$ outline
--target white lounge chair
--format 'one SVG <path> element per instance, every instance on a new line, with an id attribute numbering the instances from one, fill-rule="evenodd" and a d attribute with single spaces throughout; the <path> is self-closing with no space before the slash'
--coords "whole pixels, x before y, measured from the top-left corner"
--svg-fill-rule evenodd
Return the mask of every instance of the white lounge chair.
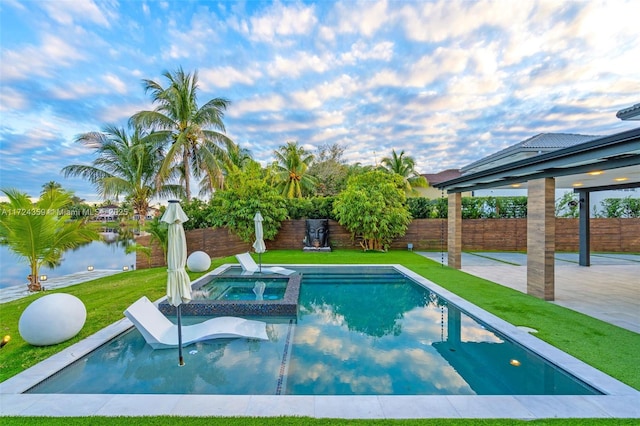
<path id="1" fill-rule="evenodd" d="M 182 326 L 182 342 L 183 346 L 200 341 L 218 338 L 237 338 L 241 337 L 253 339 L 268 340 L 266 332 L 266 322 L 250 320 L 237 317 L 225 316 L 210 319 L 197 324 Z M 177 326 L 161 313 L 157 308 L 147 297 L 144 296 L 125 310 L 124 314 L 134 325 L 153 349 L 173 348 L 178 346 L 178 331 Z"/>
<path id="2" fill-rule="evenodd" d="M 260 271 L 260 267 L 254 260 L 248 252 L 246 252 L 235 256 L 244 271 L 243 274 L 249 275 Z M 262 266 L 261 271 L 264 273 L 269 273 L 285 275 L 291 275 L 297 271 L 281 267 L 266 267 Z"/>

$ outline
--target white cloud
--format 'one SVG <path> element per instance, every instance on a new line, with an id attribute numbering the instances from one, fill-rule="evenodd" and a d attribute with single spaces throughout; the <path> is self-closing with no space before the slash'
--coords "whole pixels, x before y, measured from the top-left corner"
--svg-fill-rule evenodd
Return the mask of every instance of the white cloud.
<path id="1" fill-rule="evenodd" d="M 294 55 L 287 58 L 277 55 L 273 61 L 267 65 L 267 72 L 270 76 L 275 77 L 287 76 L 288 77 L 298 77 L 306 71 L 312 71 L 318 73 L 328 71 L 332 58 L 328 56 L 321 57 L 315 54 L 311 54 L 307 52 L 298 52 Z"/>
<path id="2" fill-rule="evenodd" d="M 80 60 L 84 59 L 83 55 L 73 46 L 62 39 L 58 37 L 48 34 L 43 37 L 41 45 L 37 46 L 29 45 L 13 50 L 2 50 L 0 64 L 0 73 L 4 81 L 31 79 L 34 76 L 49 76 L 53 73 L 55 69 L 61 66 L 66 67 Z"/>
<path id="3" fill-rule="evenodd" d="M 454 38 L 460 38 L 468 35 L 476 31 L 482 26 L 493 26 L 504 29 L 512 25 L 520 25 L 526 22 L 531 11 L 536 5 L 534 1 L 515 2 L 508 0 L 486 0 L 470 2 L 465 0 L 454 0 L 450 1 L 407 3 L 399 10 L 398 15 L 408 38 L 412 40 L 430 42 L 440 42 Z"/>
<path id="4" fill-rule="evenodd" d="M 171 20 L 169 23 L 169 38 L 171 41 L 169 48 L 161 55 L 166 59 L 174 59 L 189 58 L 194 56 L 203 57 L 209 50 L 219 39 L 219 32 L 224 29 L 221 23 L 217 21 L 215 15 L 202 12 L 194 15 L 188 28 L 183 28 L 181 21 Z"/>
<path id="5" fill-rule="evenodd" d="M 92 0 L 59 0 L 55 1 L 45 1 L 37 3 L 48 13 L 46 14 L 59 23 L 65 25 L 72 25 L 78 21 L 88 21 L 106 27 L 110 27 L 109 19 L 114 19 L 113 14 L 105 10 L 101 10 Z"/>
<path id="6" fill-rule="evenodd" d="M 202 89 L 208 91 L 210 87 L 215 87 L 228 88 L 238 83 L 248 85 L 254 84 L 256 80 L 262 76 L 262 72 L 255 68 L 243 69 L 242 70 L 234 68 L 230 66 L 225 66 L 223 67 L 209 68 L 199 71 L 199 75 Z"/>
<path id="7" fill-rule="evenodd" d="M 315 15 L 315 6 L 306 6 L 300 3 L 287 3 L 284 5 L 278 1 L 260 16 L 250 17 L 248 26 L 243 25 L 238 28 L 248 28 L 250 38 L 255 40 L 271 42 L 281 36 L 286 36 L 284 37 L 306 34 L 312 31 L 318 21 Z"/>
<path id="8" fill-rule="evenodd" d="M 334 80 L 329 82 L 324 82 L 308 90 L 296 91 L 291 94 L 291 98 L 296 108 L 311 110 L 320 107 L 330 100 L 337 98 L 348 98 L 360 89 L 357 80 L 346 74 L 343 74 Z"/>
<path id="9" fill-rule="evenodd" d="M 1 86 L 0 91 L 0 111 L 21 110 L 26 109 L 29 104 L 28 98 L 21 92 L 10 87 Z"/>
<path id="10" fill-rule="evenodd" d="M 343 2 L 336 5 L 336 13 L 338 17 L 337 31 L 343 33 L 357 33 L 369 37 L 373 36 L 377 31 L 385 25 L 389 19 L 388 2 L 385 0 L 374 2 L 361 0 L 355 3 L 351 1 Z"/>
<path id="11" fill-rule="evenodd" d="M 280 95 L 274 94 L 263 96 L 257 96 L 247 99 L 242 99 L 233 103 L 229 109 L 228 114 L 231 117 L 240 117 L 245 114 L 260 112 L 279 111 L 286 107 L 286 100 Z"/>
<path id="12" fill-rule="evenodd" d="M 359 39 L 356 43 L 352 44 L 350 51 L 343 53 L 340 57 L 343 63 L 350 64 L 352 65 L 360 61 L 369 60 L 377 60 L 390 61 L 393 56 L 393 51 L 394 43 L 390 42 L 382 42 L 375 44 L 372 46 Z"/>
<path id="13" fill-rule="evenodd" d="M 106 89 L 108 94 L 113 90 L 120 94 L 124 94 L 128 92 L 129 88 L 119 77 L 111 73 L 108 73 L 102 76 L 103 81 L 109 86 Z"/>
<path id="14" fill-rule="evenodd" d="M 127 121 L 132 116 L 138 112 L 143 111 L 153 110 L 154 107 L 150 104 L 137 103 L 123 104 L 120 103 L 116 104 L 110 104 L 105 107 L 100 114 L 99 120 L 104 123 L 121 123 Z"/>

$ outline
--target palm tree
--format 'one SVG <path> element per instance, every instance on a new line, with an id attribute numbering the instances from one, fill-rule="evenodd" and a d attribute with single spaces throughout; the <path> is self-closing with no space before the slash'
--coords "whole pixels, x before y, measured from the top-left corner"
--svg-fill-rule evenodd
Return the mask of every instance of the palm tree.
<path id="1" fill-rule="evenodd" d="M 90 132 L 81 135 L 75 140 L 94 150 L 97 157 L 91 165 L 69 165 L 62 169 L 64 176 L 78 176 L 86 179 L 95 185 L 100 196 L 106 198 L 123 194 L 128 197 L 134 210 L 140 215 L 140 227 L 144 226 L 145 218 L 149 208 L 149 202 L 155 196 L 181 196 L 183 192 L 181 185 L 158 185 L 155 178 L 158 169 L 164 158 L 164 153 L 158 142 L 158 135 L 153 133 L 145 134 L 137 126 L 129 136 L 123 129 L 112 126 L 106 126 L 102 132 Z"/>
<path id="2" fill-rule="evenodd" d="M 385 157 L 381 160 L 382 168 L 391 173 L 399 175 L 403 178 L 406 194 L 415 194 L 416 192 L 415 187 L 427 187 L 428 185 L 427 180 L 415 170 L 415 160 L 410 156 L 406 156 L 403 149 L 398 156 L 394 148 L 391 157 Z"/>
<path id="3" fill-rule="evenodd" d="M 281 190 L 281 194 L 287 198 L 302 198 L 303 192 L 312 191 L 316 184 L 316 178 L 307 173 L 309 167 L 314 160 L 314 156 L 302 147 L 297 144 L 297 142 L 291 141 L 274 152 L 276 159 L 274 166 L 276 173 L 275 178 L 276 186 Z"/>
<path id="4" fill-rule="evenodd" d="M 226 181 L 229 174 L 236 170 L 242 170 L 250 163 L 254 161 L 248 149 L 241 147 L 230 140 L 224 141 L 226 155 L 216 163 L 217 167 L 212 170 L 213 173 L 206 174 L 199 182 L 200 186 L 199 196 L 205 197 L 211 194 L 216 190 L 221 190 L 227 187 Z"/>
<path id="5" fill-rule="evenodd" d="M 39 281 L 39 269 L 43 264 L 54 267 L 58 264 L 64 251 L 98 239 L 100 234 L 86 227 L 82 221 L 69 220 L 70 216 L 66 214 L 71 203 L 71 196 L 68 192 L 59 190 L 45 191 L 41 197 L 35 204 L 30 200 L 29 196 L 14 189 L 1 190 L 7 197 L 9 201 L 6 209 L 0 216 L 0 236 L 9 249 L 29 263 L 30 269 L 28 289 L 32 291 L 43 290 Z"/>
<path id="6" fill-rule="evenodd" d="M 54 181 L 50 181 L 43 185 L 42 184 L 42 188 L 41 195 L 43 195 L 47 192 L 58 191 L 62 189 L 62 187 L 60 183 Z"/>
<path id="7" fill-rule="evenodd" d="M 151 93 L 153 101 L 158 106 L 152 111 L 140 111 L 131 118 L 132 122 L 143 127 L 153 129 L 164 138 L 169 147 L 165 159 L 158 170 L 158 181 L 163 182 L 168 180 L 177 163 L 181 166 L 187 201 L 191 201 L 191 175 L 200 180 L 206 174 L 213 187 L 220 187 L 221 169 L 226 157 L 224 146 L 233 142 L 224 134 L 225 128 L 222 119 L 230 101 L 223 98 L 211 99 L 199 108 L 197 104 L 198 76 L 197 71 L 192 74 L 186 73 L 180 68 L 173 73 L 167 71 L 162 74 L 170 82 L 166 88 L 153 80 L 143 80 L 145 91 Z"/>

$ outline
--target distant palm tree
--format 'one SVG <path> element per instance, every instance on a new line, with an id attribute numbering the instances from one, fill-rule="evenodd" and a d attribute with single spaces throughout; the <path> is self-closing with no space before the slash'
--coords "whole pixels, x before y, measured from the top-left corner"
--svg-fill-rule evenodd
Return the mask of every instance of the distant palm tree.
<path id="1" fill-rule="evenodd" d="M 47 192 L 58 191 L 62 189 L 62 185 L 59 183 L 54 181 L 50 181 L 43 185 L 42 186 L 41 196 Z"/>
<path id="2" fill-rule="evenodd" d="M 415 170 L 415 160 L 410 156 L 406 156 L 403 149 L 398 156 L 394 148 L 391 157 L 385 157 L 381 160 L 382 168 L 391 173 L 399 175 L 403 178 L 406 194 L 415 194 L 416 192 L 415 187 L 427 187 L 429 182 Z"/>
<path id="3" fill-rule="evenodd" d="M 70 216 L 66 214 L 71 203 L 71 196 L 68 192 L 60 190 L 45 191 L 41 197 L 36 203 L 32 203 L 28 195 L 13 189 L 5 189 L 1 191 L 8 197 L 7 209 L 0 216 L 0 236 L 4 244 L 18 256 L 27 260 L 30 269 L 28 289 L 32 291 L 43 290 L 39 281 L 39 270 L 42 265 L 53 267 L 57 266 L 65 250 L 75 248 L 90 241 L 99 239 L 99 234 L 85 226 L 82 221 L 70 220 Z"/>
<path id="4" fill-rule="evenodd" d="M 183 192 L 181 185 L 158 185 L 155 178 L 158 169 L 164 159 L 164 153 L 158 142 L 158 135 L 152 133 L 148 134 L 142 132 L 139 127 L 135 127 L 130 135 L 123 129 L 112 126 L 106 126 L 102 132 L 91 132 L 80 135 L 76 140 L 95 151 L 97 157 L 91 165 L 69 165 L 62 169 L 64 176 L 79 176 L 94 184 L 100 196 L 106 198 L 113 196 L 125 195 L 130 199 L 132 207 L 140 215 L 140 226 L 144 226 L 145 218 L 149 209 L 149 201 L 156 196 L 181 196 Z"/>
<path id="5" fill-rule="evenodd" d="M 281 190 L 281 194 L 287 198 L 302 198 L 304 192 L 309 192 L 314 189 L 316 182 L 316 178 L 307 173 L 309 167 L 315 157 L 296 142 L 287 142 L 287 144 L 274 151 L 276 162 L 274 165 L 276 173 L 275 176 L 276 186 Z"/>
<path id="6" fill-rule="evenodd" d="M 165 182 L 169 179 L 177 164 L 181 166 L 187 201 L 191 201 L 192 194 L 191 185 L 191 174 L 198 180 L 207 174 L 212 187 L 220 187 L 221 169 L 226 157 L 225 146 L 233 142 L 224 134 L 225 128 L 222 119 L 230 101 L 223 98 L 213 98 L 199 108 L 197 104 L 198 76 L 197 71 L 192 74 L 186 73 L 180 68 L 172 73 L 167 71 L 163 73 L 169 84 L 165 87 L 153 80 L 143 80 L 145 91 L 151 93 L 153 101 L 158 106 L 152 111 L 140 111 L 131 118 L 132 122 L 143 127 L 152 129 L 164 137 L 165 143 L 169 144 L 165 159 L 158 170 L 158 178 L 160 182 Z"/>

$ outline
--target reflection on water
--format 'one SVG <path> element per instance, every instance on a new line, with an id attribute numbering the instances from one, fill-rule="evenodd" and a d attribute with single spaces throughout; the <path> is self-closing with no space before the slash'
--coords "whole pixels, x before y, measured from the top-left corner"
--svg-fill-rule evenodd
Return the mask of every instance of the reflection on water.
<path id="1" fill-rule="evenodd" d="M 50 278 L 62 276 L 87 270 L 90 265 L 96 269 L 111 269 L 120 270 L 125 266 L 135 265 L 136 254 L 125 254 L 125 248 L 130 240 L 123 240 L 116 237 L 118 234 L 111 233 L 106 235 L 107 239 L 103 241 L 94 241 L 73 250 L 69 250 L 64 253 L 60 265 L 52 269 L 45 266 L 40 268 L 40 275 L 46 275 Z M 30 273 L 28 263 L 23 259 L 18 257 L 6 246 L 0 245 L 0 282 L 0 289 L 18 285 L 25 285 L 27 281 L 26 277 Z"/>
<path id="2" fill-rule="evenodd" d="M 301 267 L 303 274 L 298 319 L 265 318 L 269 340 L 223 339 L 193 344 L 184 349 L 186 367 L 178 367 L 178 349 L 151 350 L 136 329 L 118 338 L 34 389 L 34 393 L 122 393 L 352 395 L 580 395 L 597 393 L 571 378 L 531 352 L 493 332 L 445 300 L 396 273 L 372 275 L 359 273 L 337 274 L 329 272 L 309 273 Z M 204 317 L 186 317 L 186 323 L 202 321 Z"/>

